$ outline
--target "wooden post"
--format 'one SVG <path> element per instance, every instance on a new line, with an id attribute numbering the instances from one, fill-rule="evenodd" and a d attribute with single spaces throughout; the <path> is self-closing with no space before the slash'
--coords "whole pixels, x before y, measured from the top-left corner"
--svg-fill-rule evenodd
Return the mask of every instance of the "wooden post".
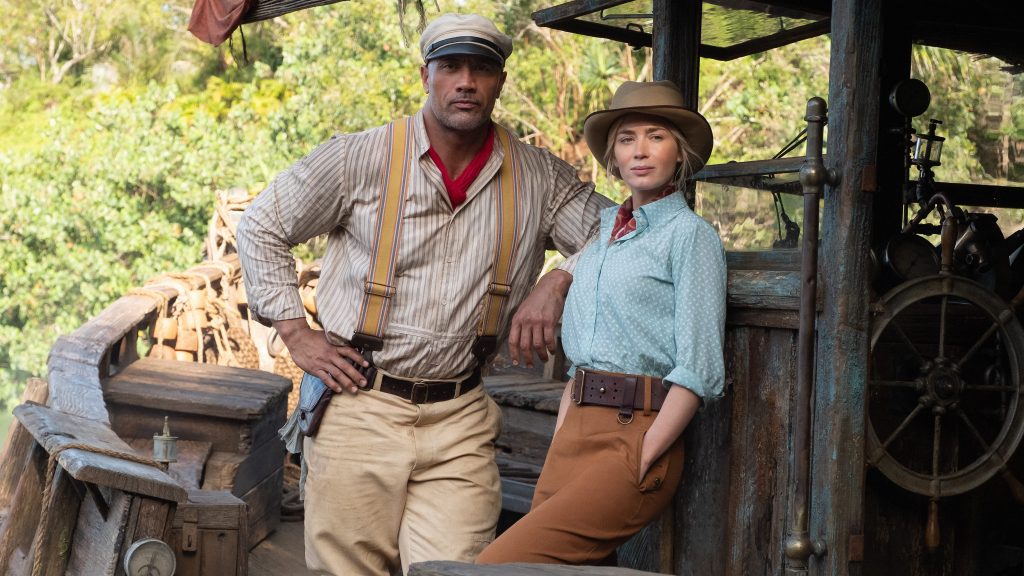
<path id="1" fill-rule="evenodd" d="M 698 99 L 699 51 L 701 28 L 701 2 L 697 0 L 655 0 L 654 7 L 653 51 L 655 80 L 670 80 L 679 87 L 688 106 L 695 107 Z"/>
<path id="2" fill-rule="evenodd" d="M 697 110 L 699 89 L 699 51 L 701 30 L 702 0 L 654 0 L 653 56 L 654 60 L 654 80 L 670 80 L 680 88 L 686 105 L 692 109 Z M 684 193 L 690 207 L 695 206 L 695 184 L 691 182 Z"/>
<path id="3" fill-rule="evenodd" d="M 839 184 L 826 189 L 821 248 L 823 305 L 818 327 L 812 466 L 811 540 L 822 540 L 827 547 L 827 554 L 811 561 L 811 574 L 862 574 L 856 545 L 863 533 L 864 443 L 864 414 L 869 343 L 869 251 L 872 222 L 872 195 L 863 190 L 873 179 L 877 144 L 882 0 L 833 0 L 829 104 L 828 165 L 839 173 Z"/>

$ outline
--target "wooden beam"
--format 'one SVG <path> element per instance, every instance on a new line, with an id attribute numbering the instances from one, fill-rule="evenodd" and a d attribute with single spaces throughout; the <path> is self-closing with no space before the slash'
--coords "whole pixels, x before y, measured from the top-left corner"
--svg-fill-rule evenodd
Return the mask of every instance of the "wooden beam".
<path id="1" fill-rule="evenodd" d="M 701 31 L 701 0 L 654 0 L 654 29 L 653 33 L 654 73 L 655 80 L 670 80 L 679 87 L 683 95 L 685 104 L 692 109 L 697 109 L 698 104 L 700 39 Z"/>
<path id="2" fill-rule="evenodd" d="M 135 454 L 133 449 L 102 423 L 59 412 L 42 406 L 25 404 L 14 408 L 14 414 L 20 422 L 49 454 L 57 453 L 57 461 L 71 476 L 77 480 L 174 502 L 184 502 L 187 496 L 186 491 L 172 478 L 158 468 L 113 455 L 116 454 Z M 75 448 L 65 448 L 69 445 L 88 445 L 91 449 Z"/>
<path id="3" fill-rule="evenodd" d="M 811 478 L 810 539 L 824 541 L 828 554 L 809 562 L 815 573 L 861 575 L 861 563 L 849 561 L 848 544 L 852 535 L 863 534 L 864 461 L 863 456 L 865 399 L 869 337 L 870 264 L 869 257 L 873 196 L 863 192 L 865 168 L 876 163 L 880 77 L 882 0 L 833 0 L 828 133 L 829 166 L 839 173 L 839 185 L 826 187 L 820 265 L 824 311 L 818 321 L 817 352 Z"/>

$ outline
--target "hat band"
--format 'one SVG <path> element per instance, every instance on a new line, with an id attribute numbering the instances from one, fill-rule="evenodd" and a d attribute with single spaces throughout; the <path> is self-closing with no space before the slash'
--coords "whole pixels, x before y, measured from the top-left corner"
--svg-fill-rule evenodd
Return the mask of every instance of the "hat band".
<path id="1" fill-rule="evenodd" d="M 476 36 L 459 36 L 438 41 L 430 45 L 424 60 L 428 60 L 434 52 L 448 45 L 459 43 L 469 43 L 481 45 L 492 51 L 504 62 L 504 57 L 500 48 L 498 45 L 486 39 Z"/>

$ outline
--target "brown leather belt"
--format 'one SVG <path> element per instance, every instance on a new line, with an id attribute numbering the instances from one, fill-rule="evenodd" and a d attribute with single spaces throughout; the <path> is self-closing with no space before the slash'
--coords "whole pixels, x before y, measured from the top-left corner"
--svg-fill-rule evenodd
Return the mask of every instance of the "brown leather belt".
<path id="1" fill-rule="evenodd" d="M 663 384 L 662 379 L 648 376 L 614 373 L 577 368 L 573 387 L 571 391 L 572 400 L 579 405 L 593 405 L 619 408 L 620 423 L 625 418 L 632 419 L 633 410 L 659 411 L 669 391 Z M 645 406 L 647 388 L 650 390 L 649 403 Z"/>
<path id="2" fill-rule="evenodd" d="M 375 383 L 372 389 L 395 395 L 415 404 L 431 403 L 451 400 L 476 388 L 481 383 L 480 370 L 478 366 L 469 377 L 460 381 L 444 381 L 410 380 L 393 377 L 379 372 L 379 384 Z"/>

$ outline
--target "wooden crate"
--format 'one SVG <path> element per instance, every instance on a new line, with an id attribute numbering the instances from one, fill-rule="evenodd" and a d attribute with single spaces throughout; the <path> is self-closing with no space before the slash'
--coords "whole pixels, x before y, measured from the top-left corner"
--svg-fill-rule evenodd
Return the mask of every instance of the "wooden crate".
<path id="1" fill-rule="evenodd" d="M 112 429 L 123 437 L 137 438 L 150 437 L 163 429 L 163 416 L 169 416 L 172 434 L 184 440 L 211 442 L 213 450 L 247 454 L 276 437 L 277 430 L 285 421 L 287 395 L 291 388 L 291 382 L 283 377 L 263 371 L 151 358 L 143 358 L 134 362 L 104 383 L 104 396 L 110 413 Z"/>
<path id="2" fill-rule="evenodd" d="M 247 572 L 247 560 L 249 545 L 247 507 L 243 501 L 229 492 L 223 491 L 190 490 L 187 502 L 178 506 L 172 525 L 171 544 L 177 556 L 177 576 L 245 576 Z"/>
<path id="3" fill-rule="evenodd" d="M 213 450 L 206 462 L 201 485 L 204 490 L 225 490 L 246 503 L 249 511 L 247 545 L 254 546 L 273 530 L 279 522 L 285 449 L 276 432 L 286 420 L 287 397 L 292 385 L 288 379 L 264 371 L 146 358 L 131 364 L 104 384 L 104 393 L 110 414 L 112 428 L 123 437 L 144 437 L 162 431 L 164 415 L 169 417 L 171 433 L 183 440 L 209 443 Z"/>

